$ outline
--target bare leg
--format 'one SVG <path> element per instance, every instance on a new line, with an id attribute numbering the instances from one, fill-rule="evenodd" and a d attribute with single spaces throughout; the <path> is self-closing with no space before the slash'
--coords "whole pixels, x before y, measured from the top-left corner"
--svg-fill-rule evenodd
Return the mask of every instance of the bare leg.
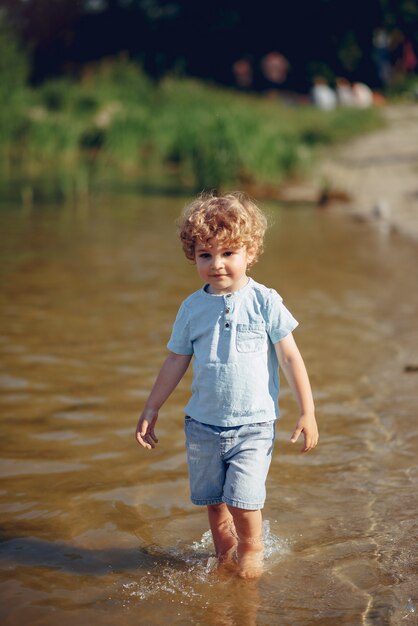
<path id="1" fill-rule="evenodd" d="M 258 578 L 262 575 L 263 567 L 262 563 L 263 557 L 262 526 L 262 515 L 260 510 L 248 510 L 227 506 L 232 516 L 238 541 L 237 551 L 238 571 L 239 575 L 243 578 L 250 579 Z"/>
<path id="2" fill-rule="evenodd" d="M 233 564 L 234 558 L 238 542 L 236 536 L 232 516 L 228 509 L 227 504 L 208 505 L 208 517 L 216 553 L 220 564 Z"/>

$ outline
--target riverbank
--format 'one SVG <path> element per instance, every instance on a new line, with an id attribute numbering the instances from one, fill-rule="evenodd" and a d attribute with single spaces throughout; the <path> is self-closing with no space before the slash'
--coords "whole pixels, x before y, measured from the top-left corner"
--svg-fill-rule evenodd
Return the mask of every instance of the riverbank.
<path id="1" fill-rule="evenodd" d="M 278 197 L 282 186 L 290 179 L 306 177 L 317 160 L 317 153 L 325 148 L 382 127 L 381 117 L 375 109 L 355 109 L 339 108 L 333 111 L 321 111 L 310 105 L 287 106 L 278 99 L 255 94 L 243 94 L 234 90 L 187 78 L 166 77 L 157 83 L 151 81 L 138 65 L 126 59 L 112 59 L 89 65 L 77 79 L 67 77 L 51 80 L 34 88 L 22 86 L 16 98 L 20 106 L 9 107 L 8 116 L 0 118 L 0 200 L 15 201 L 21 199 L 27 204 L 48 200 L 63 201 L 89 195 L 124 181 L 145 184 L 161 189 L 161 181 L 165 178 L 171 186 L 188 193 L 213 188 L 254 188 L 254 196 Z"/>
<path id="2" fill-rule="evenodd" d="M 327 150 L 326 156 L 319 161 L 307 187 L 314 186 L 319 197 L 321 188 L 330 190 L 330 199 L 336 198 L 332 205 L 356 218 L 373 221 L 385 232 L 395 231 L 418 240 L 418 104 L 413 103 L 387 106 L 381 110 L 386 123 L 384 128 L 353 139 Z"/>

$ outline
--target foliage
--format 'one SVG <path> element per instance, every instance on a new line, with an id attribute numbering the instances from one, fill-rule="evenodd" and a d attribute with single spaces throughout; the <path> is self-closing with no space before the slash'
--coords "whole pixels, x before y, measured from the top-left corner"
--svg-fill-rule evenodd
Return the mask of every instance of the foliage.
<path id="1" fill-rule="evenodd" d="M 387 90 L 386 94 L 389 99 L 394 102 L 399 101 L 411 100 L 418 101 L 418 75 L 411 75 L 407 76 L 400 74 L 398 74 L 391 83 Z"/>
<path id="2" fill-rule="evenodd" d="M 260 61 L 266 53 L 276 50 L 285 55 L 291 66 L 292 87 L 306 91 L 317 67 L 322 67 L 326 77 L 344 76 L 353 81 L 360 81 L 376 86 L 380 84 L 377 66 L 373 59 L 373 37 L 377 29 L 385 29 L 389 34 L 400 30 L 418 50 L 418 3 L 414 0 L 353 0 L 301 0 L 294 2 L 259 0 L 256 4 L 239 0 L 214 0 L 198 3 L 187 0 L 78 0 L 1 0 L 20 37 L 34 53 L 33 79 L 37 82 L 59 74 L 70 64 L 79 67 L 92 60 L 124 51 L 132 58 L 140 59 L 149 75 L 159 78 L 180 67 L 190 75 L 210 78 L 223 83 L 230 83 L 232 79 L 231 65 L 238 59 L 248 55 L 254 61 L 253 68 L 259 79 L 257 88 L 263 89 Z"/>
<path id="3" fill-rule="evenodd" d="M 149 105 L 152 104 L 154 91 L 152 82 L 136 63 L 130 61 L 122 55 L 118 57 L 105 59 L 96 64 L 90 64 L 85 67 L 82 77 L 83 84 L 92 89 L 104 100 L 117 99 L 126 102 L 136 102 L 140 101 Z"/>
<path id="4" fill-rule="evenodd" d="M 0 143 L 7 144 L 13 137 L 19 128 L 22 122 L 22 116 L 27 94 L 26 83 L 29 66 L 27 57 L 20 47 L 17 38 L 7 23 L 4 13 L 0 10 L 0 100 L 1 104 L 0 109 Z"/>
<path id="5" fill-rule="evenodd" d="M 33 163 L 35 171 L 67 170 L 76 180 L 86 180 L 86 162 L 110 166 L 115 175 L 130 172 L 137 177 L 163 171 L 176 172 L 180 183 L 200 189 L 232 184 L 239 185 L 258 183 L 280 184 L 285 178 L 304 171 L 314 157 L 316 148 L 377 126 L 378 118 L 374 110 L 363 111 L 342 109 L 331 112 L 322 112 L 309 105 L 289 107 L 276 100 L 254 95 L 247 95 L 194 80 L 168 77 L 157 85 L 148 79 L 139 66 L 127 60 L 119 59 L 112 64 L 110 60 L 87 67 L 79 80 L 57 79 L 49 81 L 32 91 L 26 110 L 25 123 L 21 124 L 17 145 L 24 146 L 20 153 L 21 163 Z"/>

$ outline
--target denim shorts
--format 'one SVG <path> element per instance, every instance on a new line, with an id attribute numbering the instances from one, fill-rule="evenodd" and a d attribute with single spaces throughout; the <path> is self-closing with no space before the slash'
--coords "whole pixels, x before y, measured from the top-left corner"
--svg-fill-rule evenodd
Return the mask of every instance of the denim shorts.
<path id="1" fill-rule="evenodd" d="M 221 427 L 204 424 L 186 415 L 185 422 L 186 443 L 191 497 L 192 502 L 197 505 L 209 505 L 223 503 L 242 509 L 255 510 L 263 508 L 266 495 L 265 483 L 271 460 L 275 437 L 275 421 L 248 424 L 234 427 Z"/>

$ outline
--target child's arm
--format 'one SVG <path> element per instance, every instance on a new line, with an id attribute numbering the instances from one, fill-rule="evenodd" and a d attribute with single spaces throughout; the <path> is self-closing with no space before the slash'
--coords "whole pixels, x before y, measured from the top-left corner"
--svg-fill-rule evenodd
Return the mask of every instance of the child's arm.
<path id="1" fill-rule="evenodd" d="M 150 449 L 154 448 L 158 440 L 155 434 L 154 428 L 158 417 L 158 411 L 176 387 L 184 375 L 191 361 L 192 355 L 181 355 L 171 352 L 161 367 L 161 368 L 137 425 L 136 430 L 136 439 L 139 444 L 145 448 Z"/>
<path id="2" fill-rule="evenodd" d="M 318 430 L 315 415 L 315 411 L 311 388 L 308 376 L 304 362 L 292 334 L 290 334 L 282 340 L 275 344 L 276 353 L 281 367 L 296 399 L 300 410 L 300 416 L 290 442 L 295 443 L 302 432 L 304 437 L 304 446 L 300 452 L 306 452 L 314 448 L 318 442 Z"/>

